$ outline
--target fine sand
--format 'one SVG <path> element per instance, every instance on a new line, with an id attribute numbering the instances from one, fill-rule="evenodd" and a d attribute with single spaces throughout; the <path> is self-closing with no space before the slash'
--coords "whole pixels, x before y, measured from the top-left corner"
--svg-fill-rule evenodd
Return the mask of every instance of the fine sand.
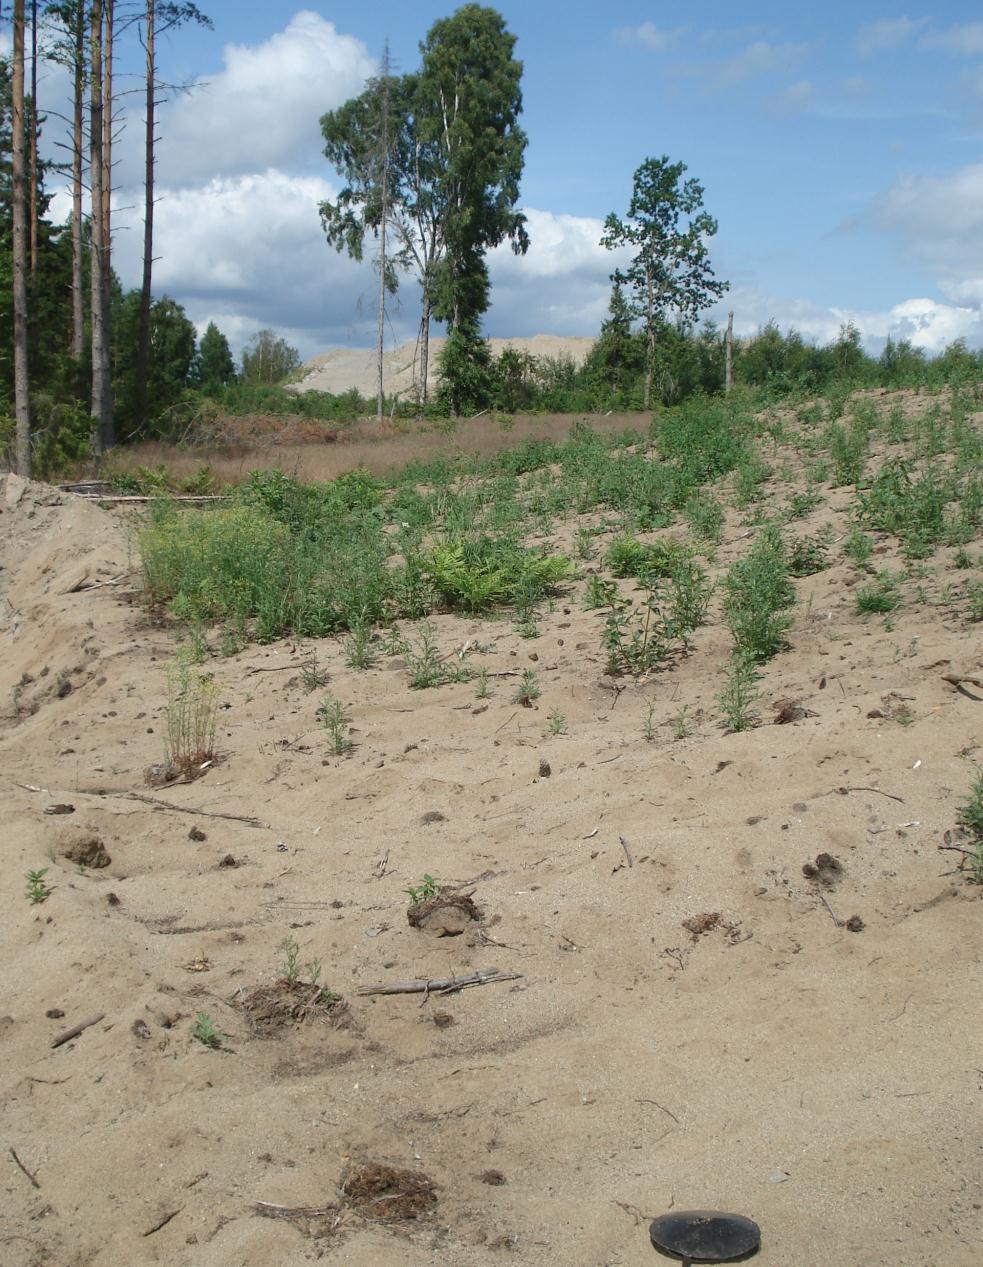
<path id="1" fill-rule="evenodd" d="M 341 394 L 354 388 L 364 397 L 375 397 L 378 379 L 377 357 L 375 349 L 357 348 L 334 348 L 305 363 L 292 390 L 303 391 L 313 390 Z M 583 363 L 595 341 L 592 337 L 564 337 L 549 335 L 538 335 L 526 338 L 490 338 L 488 342 L 496 358 L 507 346 L 540 358 L 571 361 L 578 366 Z M 384 383 L 386 395 L 412 396 L 419 378 L 419 352 L 415 341 L 409 341 L 384 354 Z M 429 344 L 428 387 L 433 391 L 438 384 L 439 354 L 445 342 L 444 338 L 432 337 Z"/>
<path id="2" fill-rule="evenodd" d="M 195 783 L 152 788 L 144 773 L 160 762 L 174 630 L 146 613 L 126 521 L 68 494 L 10 477 L 0 485 L 0 769 L 3 908 L 0 1103 L 0 1259 L 6 1267 L 293 1267 L 319 1258 L 356 1267 L 467 1267 L 510 1262 L 537 1267 L 639 1267 L 655 1262 L 646 1220 L 672 1208 L 722 1208 L 753 1216 L 763 1229 L 762 1267 L 977 1267 L 981 1256 L 981 895 L 940 845 L 972 780 L 983 726 L 983 691 L 944 680 L 955 665 L 980 672 L 979 636 L 959 606 L 938 604 L 948 564 L 924 581 L 928 602 L 902 608 L 893 622 L 854 614 L 855 571 L 841 562 L 801 582 L 792 645 L 765 669 L 763 724 L 739 736 L 722 731 L 716 699 L 729 640 L 718 618 L 699 632 L 693 653 L 673 670 L 638 682 L 605 678 L 598 613 L 582 611 L 577 581 L 529 642 L 504 619 L 433 618 L 442 654 L 481 641 L 492 697 L 479 702 L 473 682 L 411 692 L 402 662 L 383 655 L 368 672 L 346 669 L 341 640 L 272 644 L 207 662 L 219 689 L 218 761 Z M 241 1004 L 280 977 L 285 936 L 349 1004 L 270 1034 Z M 483 915 L 456 937 L 408 924 L 406 890 L 428 874 L 471 895 Z M 352 754 L 331 757 L 301 670 L 312 650 L 351 717 Z M 434 1182 L 436 1204 L 410 1184 L 362 1202 L 337 1190 L 351 1163 L 397 1166 Z M 359 986 L 496 969 L 516 977 L 447 995 L 358 996 Z M 847 490 L 827 490 L 827 503 L 795 528 L 846 530 Z M 732 510 L 714 575 L 747 550 L 748 533 Z M 543 695 L 531 709 L 512 701 L 519 670 L 537 671 Z M 227 1038 L 213 1051 L 190 1036 L 200 1012 Z M 45 866 L 50 897 L 29 905 L 24 874 Z M 802 872 L 822 852 L 838 860 L 826 883 Z M 101 1014 L 81 1035 L 53 1049 L 58 1033 Z M 568 734 L 549 736 L 550 711 L 564 713 Z M 257 1201 L 289 1208 L 286 1217 L 262 1217 Z M 877 566 L 895 562 L 894 547 L 880 544 Z M 555 540 L 570 549 L 574 521 Z M 642 736 L 650 703 L 655 738 Z"/>

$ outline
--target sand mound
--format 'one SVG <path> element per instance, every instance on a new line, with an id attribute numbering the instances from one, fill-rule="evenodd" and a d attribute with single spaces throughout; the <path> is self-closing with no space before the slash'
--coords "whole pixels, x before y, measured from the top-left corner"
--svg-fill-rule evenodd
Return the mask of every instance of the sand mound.
<path id="1" fill-rule="evenodd" d="M 291 390 L 302 391 L 314 390 L 339 394 L 355 388 L 363 396 L 372 397 L 377 389 L 377 365 L 375 349 L 353 349 L 335 348 L 315 357 L 302 367 L 302 376 Z M 489 340 L 494 355 L 498 356 L 508 346 L 541 358 L 566 359 L 579 366 L 586 358 L 595 340 L 589 337 L 563 337 L 548 335 L 538 335 L 533 337 L 507 339 L 493 338 Z M 384 379 L 386 395 L 412 395 L 419 376 L 417 344 L 411 340 L 384 355 Z M 428 380 L 431 391 L 437 386 L 439 353 L 445 342 L 444 338 L 431 338 Z"/>

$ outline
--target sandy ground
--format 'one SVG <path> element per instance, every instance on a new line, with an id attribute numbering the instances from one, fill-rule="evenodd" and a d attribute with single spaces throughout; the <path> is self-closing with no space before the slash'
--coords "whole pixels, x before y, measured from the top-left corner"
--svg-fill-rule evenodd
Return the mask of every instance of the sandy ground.
<path id="1" fill-rule="evenodd" d="M 497 1264 L 640 1267 L 656 1260 L 644 1220 L 673 1207 L 724 1207 L 756 1218 L 768 1267 L 971 1267 L 981 1262 L 981 894 L 937 847 L 973 777 L 983 706 L 941 678 L 951 663 L 980 665 L 978 632 L 956 607 L 906 606 L 888 633 L 881 618 L 853 615 L 852 570 L 840 565 L 801 582 L 793 645 L 767 668 L 765 725 L 739 736 L 721 731 L 714 702 L 728 640 L 718 622 L 700 631 L 694 653 L 675 670 L 615 692 L 603 673 L 598 614 L 582 612 L 573 591 L 525 642 L 506 620 L 435 619 L 444 651 L 476 638 L 494 645 L 480 662 L 499 675 L 535 665 L 544 689 L 534 709 L 513 703 L 514 677 L 494 677 L 491 699 L 478 702 L 473 682 L 414 693 L 398 660 L 358 674 L 344 667 L 340 643 L 275 644 L 209 663 L 221 690 L 219 762 L 194 784 L 150 790 L 143 772 L 162 758 L 161 727 L 173 633 L 147 619 L 124 522 L 71 496 L 11 479 L 0 496 L 0 758 L 4 992 L 0 1010 L 0 1260 L 8 1267 L 264 1267 L 327 1260 L 359 1267 Z M 334 1208 L 340 1174 L 350 1157 L 412 1169 L 437 1184 L 437 1206 L 422 1219 L 391 1225 L 339 1205 L 321 1220 L 260 1218 L 253 1203 Z M 238 1001 L 280 975 L 277 945 L 289 934 L 351 1005 L 345 1026 L 313 1020 L 269 1038 L 254 1035 Z M 405 890 L 426 874 L 466 884 L 484 915 L 472 932 L 445 938 L 407 924 Z M 298 669 L 312 645 L 352 718 L 353 754 L 330 757 Z M 357 996 L 360 985 L 494 968 L 521 976 L 447 996 Z M 110 854 L 109 866 L 80 869 L 63 851 L 95 834 Z M 823 893 L 801 868 L 821 851 L 836 855 L 843 872 Z M 26 902 L 24 872 L 47 865 L 51 894 L 41 906 Z M 200 1011 L 227 1037 L 223 1050 L 209 1051 L 189 1034 Z M 733 512 L 717 568 L 747 549 Z M 802 529 L 842 512 L 847 493 L 835 490 Z M 101 1012 L 104 1019 L 53 1050 L 57 1033 Z M 790 725 L 769 724 L 789 698 L 809 714 Z M 563 711 L 570 733 L 547 737 L 547 714 Z M 671 721 L 685 704 L 692 733 L 674 740 Z M 702 913 L 721 917 L 702 935 L 682 925 Z M 912 715 L 906 726 L 884 715 L 900 696 Z M 655 741 L 642 738 L 647 702 L 654 701 Z M 258 818 L 260 825 L 180 811 Z"/>
<path id="2" fill-rule="evenodd" d="M 315 390 L 339 394 L 355 388 L 365 397 L 374 397 L 377 389 L 377 362 L 375 348 L 334 348 L 314 358 L 302 367 L 301 375 L 293 389 L 300 391 Z M 541 358 L 568 359 L 579 365 L 585 360 L 595 340 L 591 337 L 564 337 L 549 335 L 539 335 L 526 338 L 493 338 L 488 341 L 496 358 L 508 346 Z M 384 382 L 387 395 L 411 396 L 418 377 L 418 349 L 415 341 L 409 341 L 384 354 Z M 438 380 L 438 357 L 446 339 L 433 337 L 429 342 L 428 383 L 431 390 L 436 388 Z"/>

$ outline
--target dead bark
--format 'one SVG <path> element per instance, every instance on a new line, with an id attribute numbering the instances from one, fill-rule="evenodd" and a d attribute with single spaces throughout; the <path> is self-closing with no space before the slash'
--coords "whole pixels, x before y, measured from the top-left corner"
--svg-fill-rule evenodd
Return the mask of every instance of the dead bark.
<path id="1" fill-rule="evenodd" d="M 24 109 L 25 105 L 25 9 L 24 0 L 15 0 L 13 13 L 12 143 L 13 249 L 14 359 L 14 375 L 16 430 L 16 465 L 18 474 L 29 479 L 31 472 L 31 440 L 28 359 L 27 250 L 26 238 Z"/>
<path id="2" fill-rule="evenodd" d="M 30 208 L 29 224 L 30 238 L 30 349 L 32 361 L 37 353 L 38 287 L 38 231 L 39 219 L 38 196 L 38 119 L 37 86 L 38 35 L 37 22 L 37 0 L 31 0 L 31 75 L 28 150 L 29 154 Z"/>
<path id="3" fill-rule="evenodd" d="M 646 373 L 644 393 L 644 409 L 651 409 L 651 404 L 654 370 L 655 343 L 654 306 L 654 282 L 651 267 L 646 267 L 646 283 L 647 287 L 646 302 L 646 334 L 647 340 Z"/>
<path id="4" fill-rule="evenodd" d="M 429 347 L 431 316 L 431 301 L 425 290 L 423 301 L 420 335 L 420 379 L 418 391 L 418 402 L 421 408 L 426 405 L 428 397 Z"/>

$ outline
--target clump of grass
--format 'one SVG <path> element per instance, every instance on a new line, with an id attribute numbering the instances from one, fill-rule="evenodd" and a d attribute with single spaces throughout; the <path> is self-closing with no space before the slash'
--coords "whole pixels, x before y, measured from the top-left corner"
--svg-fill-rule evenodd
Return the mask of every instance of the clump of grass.
<path id="1" fill-rule="evenodd" d="M 788 548 L 788 565 L 790 574 L 795 577 L 804 577 L 825 570 L 828 566 L 829 545 L 831 533 L 828 527 L 814 534 L 792 540 Z"/>
<path id="2" fill-rule="evenodd" d="M 881 573 L 874 584 L 861 588 L 857 593 L 855 602 L 857 613 L 883 614 L 892 612 L 900 606 L 901 602 L 897 578 L 889 573 Z"/>
<path id="3" fill-rule="evenodd" d="M 316 651 L 312 650 L 301 668 L 300 677 L 305 691 L 309 694 L 326 686 L 329 680 L 328 673 L 318 667 Z"/>
<path id="4" fill-rule="evenodd" d="M 27 883 L 26 896 L 31 905 L 42 904 L 50 896 L 51 890 L 45 879 L 50 868 L 46 867 L 26 872 L 26 879 Z"/>
<path id="5" fill-rule="evenodd" d="M 283 957 L 283 979 L 291 986 L 301 983 L 316 989 L 319 985 L 322 972 L 321 960 L 312 959 L 302 967 L 300 963 L 300 948 L 298 943 L 288 936 L 281 941 L 277 948 Z"/>
<path id="6" fill-rule="evenodd" d="M 685 739 L 689 735 L 688 706 L 683 706 L 673 719 L 672 723 L 673 735 L 674 739 L 679 740 Z"/>
<path id="7" fill-rule="evenodd" d="M 725 511 L 723 506 L 714 494 L 705 489 L 693 494 L 683 507 L 683 514 L 693 534 L 701 540 L 713 545 L 718 545 L 722 539 L 725 523 Z"/>
<path id="8" fill-rule="evenodd" d="M 843 547 L 843 553 L 848 558 L 860 569 L 864 568 L 872 555 L 874 546 L 874 541 L 872 537 L 861 529 L 855 526 L 846 537 Z"/>
<path id="9" fill-rule="evenodd" d="M 411 647 L 404 653 L 409 673 L 409 685 L 411 689 L 428 689 L 454 682 L 468 681 L 472 675 L 471 670 L 463 663 L 442 659 L 438 654 L 433 628 L 427 623 L 421 625 L 417 647 Z"/>
<path id="10" fill-rule="evenodd" d="M 968 856 L 971 878 L 975 884 L 983 884 L 983 773 L 977 773 L 968 795 L 959 807 L 958 820 L 960 825 L 973 834 L 975 841 L 973 852 Z"/>
<path id="11" fill-rule="evenodd" d="M 363 623 L 359 623 L 353 628 L 350 637 L 344 642 L 345 660 L 347 666 L 356 670 L 366 670 L 374 666 L 377 658 L 375 648 L 373 644 L 371 627 Z"/>
<path id="12" fill-rule="evenodd" d="M 754 659 L 747 655 L 735 654 L 730 663 L 724 688 L 717 698 L 727 728 L 733 732 L 739 732 L 752 728 L 759 719 L 760 692 L 756 689 L 760 676 Z"/>
<path id="13" fill-rule="evenodd" d="M 541 696 L 541 689 L 536 671 L 531 669 L 524 669 L 512 701 L 525 707 L 532 707 L 534 702 Z"/>
<path id="14" fill-rule="evenodd" d="M 617 587 L 613 581 L 606 580 L 595 574 L 588 577 L 582 601 L 585 610 L 596 610 L 610 605 L 614 600 L 618 592 Z"/>
<path id="15" fill-rule="evenodd" d="M 341 701 L 327 693 L 317 711 L 317 716 L 328 737 L 329 751 L 334 755 L 344 755 L 352 750 L 353 744 L 348 734 L 349 719 Z"/>
<path id="16" fill-rule="evenodd" d="M 169 772 L 184 778 L 192 778 L 201 773 L 202 765 L 214 758 L 217 719 L 218 689 L 210 675 L 200 673 L 179 659 L 168 673 L 168 696 L 165 715 L 165 753 Z"/>
<path id="17" fill-rule="evenodd" d="M 655 700 L 648 700 L 646 707 L 646 713 L 642 725 L 642 730 L 643 738 L 648 742 L 653 742 L 657 736 L 657 725 L 655 717 L 657 706 Z"/>
<path id="18" fill-rule="evenodd" d="M 554 708 L 548 715 L 547 722 L 548 733 L 554 736 L 560 736 L 567 733 L 567 720 L 565 716 L 558 708 Z"/>
<path id="19" fill-rule="evenodd" d="M 527 607 L 554 590 L 559 584 L 573 576 L 574 569 L 571 561 L 561 555 L 550 556 L 538 551 L 525 549 L 509 537 L 499 538 L 481 536 L 450 539 L 433 549 L 429 564 L 430 578 L 439 597 L 451 607 L 473 612 L 499 604 L 520 602 Z"/>
<path id="20" fill-rule="evenodd" d="M 191 1029 L 191 1037 L 207 1048 L 213 1050 L 220 1049 L 226 1037 L 218 1031 L 212 1019 L 206 1014 L 198 1011 L 194 1025 Z"/>

